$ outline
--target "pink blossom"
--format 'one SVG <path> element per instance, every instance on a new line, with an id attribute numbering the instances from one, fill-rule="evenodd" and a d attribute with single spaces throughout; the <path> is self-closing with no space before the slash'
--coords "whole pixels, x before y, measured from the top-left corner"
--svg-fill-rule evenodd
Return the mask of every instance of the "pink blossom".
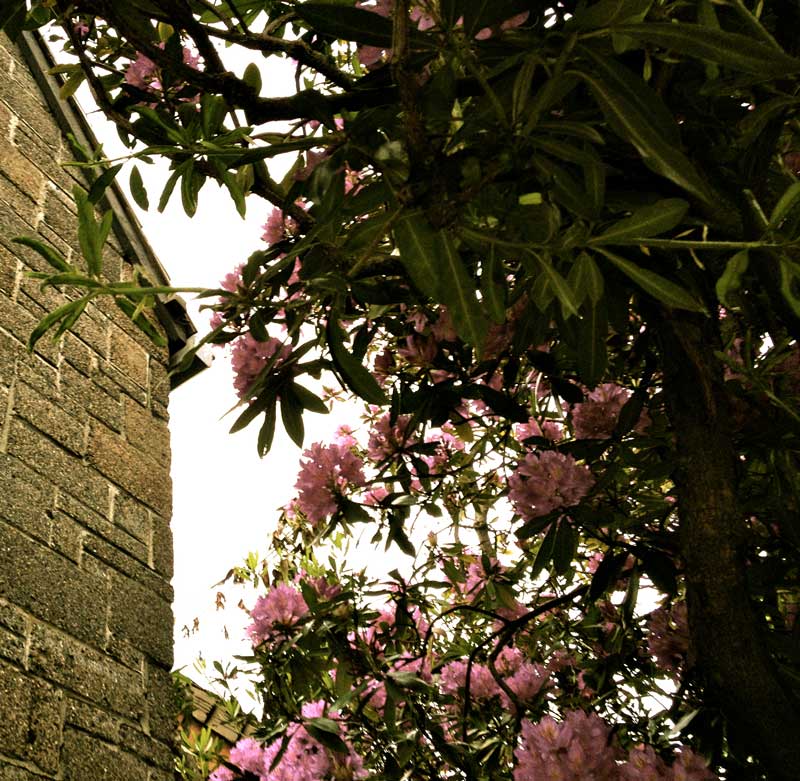
<path id="1" fill-rule="evenodd" d="M 396 603 L 381 611 L 377 617 L 368 628 L 363 639 L 370 645 L 376 647 L 384 647 L 398 635 L 398 627 L 401 631 L 405 628 L 413 627 L 418 637 L 424 637 L 430 626 L 423 616 L 419 608 L 415 606 L 409 614 Z M 398 621 L 398 610 L 401 614 Z"/>
<path id="2" fill-rule="evenodd" d="M 652 747 L 641 744 L 630 750 L 628 760 L 619 767 L 619 773 L 620 781 L 669 781 L 671 775 L 666 765 L 661 758 L 657 755 Z"/>
<path id="3" fill-rule="evenodd" d="M 305 164 L 302 168 L 295 172 L 294 177 L 296 181 L 305 181 L 310 177 L 314 170 L 328 155 L 328 150 L 319 151 L 309 150 L 305 152 Z"/>
<path id="4" fill-rule="evenodd" d="M 438 443 L 438 447 L 433 455 L 423 456 L 423 460 L 428 467 L 430 474 L 439 474 L 442 467 L 450 463 L 454 453 L 464 451 L 465 445 L 452 431 L 452 427 L 446 423 L 442 427 L 438 433 L 431 433 L 426 436 L 425 440 L 430 443 L 434 442 Z"/>
<path id="5" fill-rule="evenodd" d="M 125 82 L 140 89 L 146 90 L 161 89 L 161 83 L 157 77 L 158 68 L 153 61 L 141 52 L 137 52 L 137 57 L 126 69 L 124 78 Z"/>
<path id="6" fill-rule="evenodd" d="M 676 672 L 681 666 L 689 649 L 689 635 L 687 609 L 685 600 L 674 604 L 671 609 L 661 607 L 655 610 L 650 614 L 647 625 L 648 631 L 647 645 L 649 654 L 656 658 L 656 664 L 665 671 Z"/>
<path id="7" fill-rule="evenodd" d="M 530 417 L 527 423 L 516 424 L 514 428 L 514 433 L 515 437 L 519 442 L 524 443 L 526 439 L 533 437 L 543 437 L 554 442 L 560 440 L 563 436 L 563 430 L 561 425 L 556 421 L 546 419 L 541 425 L 534 417 Z"/>
<path id="8" fill-rule="evenodd" d="M 379 463 L 387 458 L 391 458 L 416 442 L 416 438 L 408 430 L 411 416 L 405 415 L 398 416 L 393 426 L 390 421 L 390 413 L 386 413 L 376 421 L 370 433 L 367 449 L 368 455 L 374 462 Z"/>
<path id="9" fill-rule="evenodd" d="M 308 615 L 309 609 L 300 591 L 291 585 L 279 584 L 270 589 L 266 595 L 259 597 L 254 607 L 250 613 L 253 623 L 247 627 L 247 632 L 254 646 L 279 636 L 296 625 L 301 619 Z"/>
<path id="10" fill-rule="evenodd" d="M 487 701 L 500 694 L 501 690 L 490 670 L 487 666 L 476 662 L 472 664 L 470 671 L 470 690 L 469 695 L 471 699 Z M 443 693 L 463 699 L 466 687 L 468 661 L 456 660 L 449 663 L 442 668 L 440 675 L 440 687 Z"/>
<path id="11" fill-rule="evenodd" d="M 298 227 L 297 222 L 290 217 L 286 216 L 282 210 L 275 206 L 268 216 L 267 221 L 262 227 L 264 231 L 261 239 L 271 246 L 283 240 L 289 236 L 296 234 Z"/>
<path id="12" fill-rule="evenodd" d="M 718 781 L 718 776 L 710 771 L 705 760 L 690 749 L 686 747 L 681 747 L 678 751 L 678 755 L 671 768 L 672 772 L 672 779 L 669 781 Z"/>
<path id="13" fill-rule="evenodd" d="M 231 750 L 229 757 L 230 762 L 245 771 L 260 775 L 265 771 L 264 761 L 265 755 L 263 746 L 255 740 L 251 738 L 241 738 Z"/>
<path id="14" fill-rule="evenodd" d="M 514 752 L 517 762 L 514 772 L 514 781 L 528 781 L 541 778 L 556 781 L 611 781 L 618 778 L 613 749 L 609 745 L 610 729 L 597 715 L 571 710 L 561 723 L 546 715 L 536 725 L 527 720 L 522 721 L 521 744 Z"/>
<path id="15" fill-rule="evenodd" d="M 546 451 L 540 454 L 529 452 L 509 479 L 509 497 L 516 511 L 523 519 L 528 520 L 546 515 L 555 509 L 576 505 L 586 496 L 594 484 L 594 479 L 588 467 L 584 465 L 578 465 L 572 456 L 553 451 Z"/>
<path id="16" fill-rule="evenodd" d="M 327 579 L 323 576 L 318 576 L 314 577 L 310 576 L 306 573 L 302 573 L 302 580 L 312 588 L 319 598 L 324 601 L 329 601 L 339 595 L 342 590 L 341 586 L 337 583 L 329 583 Z"/>
<path id="17" fill-rule="evenodd" d="M 320 443 L 315 443 L 302 454 L 305 460 L 301 462 L 301 469 L 295 485 L 299 492 L 297 502 L 298 507 L 312 524 L 319 523 L 338 510 L 338 501 L 348 489 L 362 487 L 365 483 L 362 460 L 352 452 L 350 448 L 343 445 L 324 446 Z"/>
<path id="18" fill-rule="evenodd" d="M 291 352 L 291 347 L 283 344 L 278 338 L 270 338 L 264 342 L 257 341 L 250 333 L 245 333 L 232 343 L 231 364 L 235 375 L 234 382 L 234 387 L 239 398 L 245 399 L 251 396 L 251 388 L 260 374 L 277 352 L 278 355 L 276 364 L 286 360 Z"/>
<path id="19" fill-rule="evenodd" d="M 576 439 L 606 439 L 610 438 L 617 424 L 621 410 L 631 396 L 630 391 L 612 383 L 607 383 L 598 386 L 588 394 L 586 402 L 575 404 L 572 409 L 572 423 Z M 635 428 L 638 433 L 649 427 L 650 419 L 646 412 L 643 412 Z"/>
<path id="20" fill-rule="evenodd" d="M 369 506 L 374 507 L 379 506 L 389 494 L 388 489 L 384 486 L 377 486 L 367 491 L 364 499 L 364 503 Z"/>
<path id="21" fill-rule="evenodd" d="M 245 263 L 241 263 L 235 267 L 232 271 L 226 274 L 224 278 L 220 282 L 220 287 L 230 293 L 236 293 L 239 288 L 243 286 L 242 275 Z"/>
<path id="22" fill-rule="evenodd" d="M 515 28 L 520 26 L 526 22 L 530 13 L 529 11 L 525 11 L 506 20 L 499 25 L 499 29 L 502 31 Z M 478 40 L 485 40 L 491 37 L 494 33 L 493 28 L 487 27 L 482 29 L 474 36 Z"/>
<path id="23" fill-rule="evenodd" d="M 212 772 L 207 781 L 234 781 L 235 776 L 231 770 L 224 766 L 220 766 Z"/>
<path id="24" fill-rule="evenodd" d="M 160 69 L 151 59 L 141 52 L 137 52 L 136 60 L 129 64 L 126 70 L 124 78 L 125 82 L 137 88 L 151 92 L 162 89 L 162 84 L 160 78 Z M 184 46 L 182 54 L 182 59 L 184 64 L 196 69 L 199 63 L 199 57 Z M 160 43 L 159 48 L 164 49 L 166 44 Z"/>
<path id="25" fill-rule="evenodd" d="M 350 448 L 357 446 L 357 440 L 352 436 L 353 430 L 348 424 L 341 424 L 336 430 L 334 439 L 334 443 L 338 445 Z"/>

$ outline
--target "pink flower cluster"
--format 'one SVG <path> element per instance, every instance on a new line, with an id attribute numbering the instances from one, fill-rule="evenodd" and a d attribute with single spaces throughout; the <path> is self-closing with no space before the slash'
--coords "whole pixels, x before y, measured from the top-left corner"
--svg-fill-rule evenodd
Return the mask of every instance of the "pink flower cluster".
<path id="1" fill-rule="evenodd" d="M 231 362 L 234 373 L 234 387 L 240 400 L 251 397 L 251 388 L 259 375 L 276 353 L 278 354 L 277 364 L 289 358 L 291 351 L 290 345 L 283 345 L 278 338 L 271 338 L 264 342 L 257 341 L 250 333 L 246 333 L 235 340 L 232 345 Z"/>
<path id="2" fill-rule="evenodd" d="M 283 240 L 288 236 L 292 236 L 297 232 L 298 228 L 297 222 L 290 217 L 284 215 L 283 211 L 277 207 L 274 207 L 267 219 L 267 221 L 262 227 L 264 231 L 261 239 L 271 246 Z"/>
<path id="3" fill-rule="evenodd" d="M 572 411 L 572 420 L 573 428 L 576 439 L 606 439 L 610 438 L 617 424 L 621 410 L 631 396 L 630 391 L 612 383 L 606 383 L 598 386 L 588 394 L 587 401 L 573 405 Z M 649 416 L 644 410 L 635 428 L 638 433 L 644 430 L 650 425 Z"/>
<path id="4" fill-rule="evenodd" d="M 160 69 L 151 59 L 141 52 L 137 52 L 137 58 L 127 66 L 124 78 L 125 82 L 137 88 L 150 92 L 163 90 L 160 78 Z M 199 57 L 184 46 L 182 54 L 183 63 L 189 67 L 197 69 L 199 62 Z M 164 50 L 166 44 L 162 43 L 158 46 Z"/>
<path id="5" fill-rule="evenodd" d="M 509 497 L 516 511 L 523 519 L 528 520 L 546 515 L 556 509 L 576 505 L 586 496 L 594 484 L 594 479 L 588 467 L 577 464 L 572 456 L 553 451 L 546 451 L 539 454 L 532 452 L 528 453 L 508 480 L 510 490 Z"/>
<path id="6" fill-rule="evenodd" d="M 651 613 L 647 624 L 648 630 L 648 651 L 651 656 L 655 657 L 657 665 L 662 669 L 669 672 L 676 672 L 681 666 L 688 652 L 689 644 L 689 634 L 687 608 L 685 600 L 674 604 L 671 609 L 660 607 Z"/>
<path id="7" fill-rule="evenodd" d="M 616 781 L 618 776 L 614 753 L 610 746 L 610 729 L 597 715 L 571 710 L 561 723 L 546 715 L 536 724 L 526 720 L 522 721 L 521 744 L 514 752 L 517 762 L 514 772 L 514 781 L 529 781 L 540 778 L 555 781 L 583 781 L 588 778 L 597 781 Z"/>
<path id="8" fill-rule="evenodd" d="M 406 415 L 398 416 L 394 424 L 391 424 L 390 414 L 387 413 L 377 420 L 370 434 L 367 446 L 367 451 L 369 458 L 378 463 L 397 454 L 416 441 L 415 437 L 409 432 L 410 416 Z"/>
<path id="9" fill-rule="evenodd" d="M 299 590 L 291 585 L 279 584 L 272 587 L 267 594 L 258 598 L 254 607 L 250 613 L 253 623 L 248 626 L 246 631 L 254 647 L 279 637 L 294 626 L 310 612 L 308 606 Z"/>
<path id="10" fill-rule="evenodd" d="M 498 656 L 495 667 L 505 686 L 509 688 L 519 702 L 530 703 L 543 688 L 550 685 L 549 672 L 543 665 L 531 662 L 517 649 L 507 647 L 502 650 Z M 513 709 L 516 705 L 499 684 L 488 665 L 474 662 L 470 670 L 470 689 L 469 696 L 473 700 L 486 702 L 497 696 L 504 708 Z M 439 684 L 443 693 L 462 699 L 466 691 L 467 670 L 468 664 L 466 660 L 456 660 L 444 666 L 441 671 Z"/>
<path id="11" fill-rule="evenodd" d="M 320 443 L 315 443 L 303 453 L 303 459 L 295 487 L 298 491 L 297 506 L 312 524 L 317 524 L 337 511 L 339 499 L 348 489 L 362 487 L 366 482 L 363 470 L 363 462 L 348 446 L 333 444 L 325 447 Z"/>
<path id="12" fill-rule="evenodd" d="M 244 771 L 252 774 L 262 781 L 358 781 L 367 777 L 362 758 L 355 753 L 351 745 L 347 744 L 348 750 L 347 754 L 334 754 L 312 737 L 303 725 L 297 725 L 288 731 L 289 741 L 275 768 L 270 769 L 283 748 L 283 739 L 278 739 L 265 747 L 252 738 L 242 738 L 230 752 L 230 762 Z M 325 715 L 325 702 L 319 701 L 302 705 L 302 715 L 305 720 Z M 224 777 L 219 781 L 230 781 Z M 329 718 L 335 714 L 328 713 Z"/>
<path id="13" fill-rule="evenodd" d="M 527 423 L 520 423 L 515 425 L 514 430 L 515 437 L 519 442 L 524 443 L 528 438 L 535 437 L 542 437 L 554 442 L 558 441 L 563 438 L 563 427 L 557 421 L 546 419 L 540 424 L 535 417 L 530 417 Z"/>
<path id="14" fill-rule="evenodd" d="M 704 760 L 687 748 L 681 748 L 672 765 L 668 766 L 655 752 L 651 746 L 638 746 L 630 750 L 626 761 L 617 763 L 618 752 L 611 741 L 611 730 L 605 722 L 595 714 L 576 710 L 568 712 L 561 723 L 547 715 L 535 724 L 526 720 L 522 722 L 522 738 L 520 746 L 514 751 L 517 762 L 514 772 L 514 781 L 529 781 L 540 778 L 555 781 L 584 781 L 589 778 L 595 781 L 714 781 L 717 777 L 710 772 Z"/>

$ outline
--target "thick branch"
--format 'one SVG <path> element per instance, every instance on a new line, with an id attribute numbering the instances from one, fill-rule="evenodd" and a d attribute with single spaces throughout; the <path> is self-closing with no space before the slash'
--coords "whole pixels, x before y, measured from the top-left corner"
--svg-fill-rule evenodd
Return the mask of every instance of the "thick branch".
<path id="1" fill-rule="evenodd" d="M 747 586 L 744 544 L 747 530 L 736 496 L 738 462 L 729 429 L 730 420 L 720 363 L 713 354 L 718 338 L 713 321 L 685 313 L 669 313 L 657 327 L 665 366 L 664 390 L 673 427 L 676 433 L 681 552 L 684 559 L 692 650 L 703 679 L 728 719 L 733 740 L 759 758 L 774 779 L 795 779 L 800 765 L 800 705 L 784 686 L 765 645 L 765 631 L 751 602 Z"/>

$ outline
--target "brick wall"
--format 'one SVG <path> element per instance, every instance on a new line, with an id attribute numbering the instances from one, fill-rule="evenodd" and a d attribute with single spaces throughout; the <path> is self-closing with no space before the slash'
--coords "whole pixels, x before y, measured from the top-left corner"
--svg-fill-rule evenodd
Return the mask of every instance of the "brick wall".
<path id="1" fill-rule="evenodd" d="M 172 658 L 170 495 L 166 351 L 159 351 L 106 300 L 89 309 L 74 331 L 55 343 L 47 336 L 32 355 L 24 347 L 31 329 L 44 313 L 65 300 L 63 293 L 41 290 L 25 273 L 43 268 L 38 255 L 9 241 L 15 235 L 39 235 L 73 259 L 79 256 L 74 209 L 68 193 L 81 172 L 61 167 L 71 157 L 62 131 L 19 49 L 0 37 L 0 781 L 25 781 L 43 778 L 71 781 L 165 781 L 171 777 L 175 705 L 169 675 Z M 116 234 L 106 252 L 106 266 L 115 280 L 130 274 L 124 240 Z"/>

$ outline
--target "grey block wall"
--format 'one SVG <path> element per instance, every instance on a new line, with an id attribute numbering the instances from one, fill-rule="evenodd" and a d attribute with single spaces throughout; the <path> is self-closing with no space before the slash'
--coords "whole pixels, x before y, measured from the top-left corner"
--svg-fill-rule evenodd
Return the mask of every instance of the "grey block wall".
<path id="1" fill-rule="evenodd" d="M 74 209 L 68 194 L 79 173 L 66 171 L 61 164 L 70 159 L 69 148 L 19 50 L 0 37 L 0 781 L 28 781 L 42 778 L 69 781 L 165 781 L 172 778 L 172 750 L 175 728 L 173 695 L 169 675 L 172 658 L 170 494 L 166 351 L 159 351 L 107 300 L 88 310 L 75 331 L 55 343 L 47 336 L 32 355 L 24 346 L 31 330 L 44 313 L 67 299 L 54 290 L 42 292 L 26 272 L 43 269 L 39 256 L 9 240 L 16 235 L 39 235 L 73 259 L 79 256 Z M 114 280 L 131 275 L 120 245 L 112 238 L 105 262 Z"/>

